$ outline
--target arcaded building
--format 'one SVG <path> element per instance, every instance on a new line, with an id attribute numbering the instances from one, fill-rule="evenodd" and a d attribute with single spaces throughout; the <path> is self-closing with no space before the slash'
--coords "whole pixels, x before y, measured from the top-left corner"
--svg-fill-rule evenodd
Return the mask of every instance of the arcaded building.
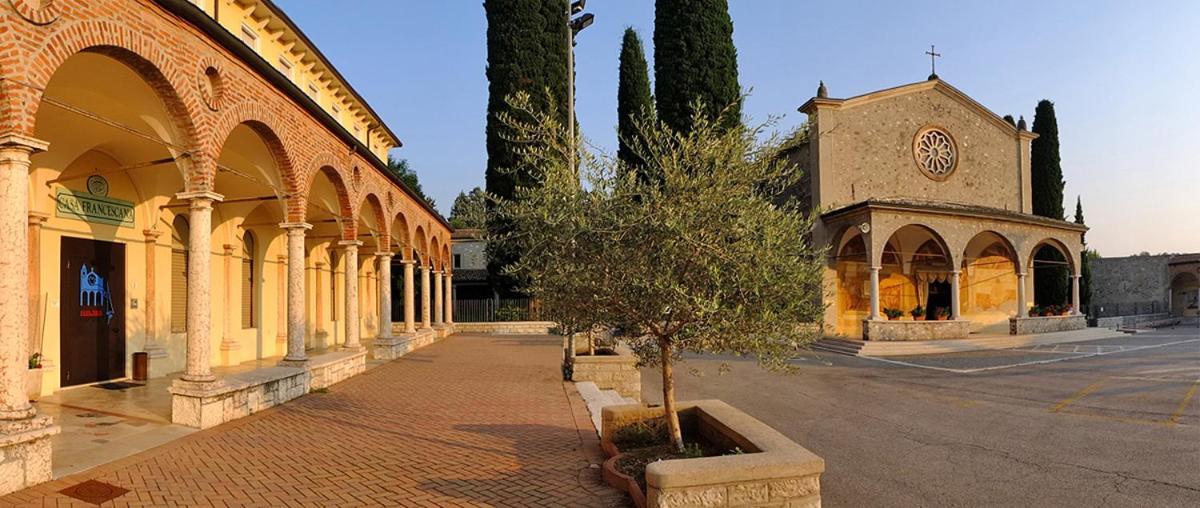
<path id="1" fill-rule="evenodd" d="M 0 342 L 0 427 L 6 468 L 0 486 L 6 492 L 48 479 L 52 421 L 36 414 L 27 394 L 132 377 L 134 353 L 147 353 L 150 377 L 178 376 L 171 388 L 173 422 L 204 428 L 283 401 L 361 370 L 368 352 L 389 359 L 450 330 L 450 227 L 432 208 L 388 172 L 385 161 L 400 140 L 304 34 L 270 0 L 110 0 L 66 1 L 12 0 L 0 5 Z M 220 367 L 274 358 L 280 366 L 236 376 L 220 376 Z M 393 276 L 402 295 L 391 298 Z"/>
<path id="2" fill-rule="evenodd" d="M 825 331 L 828 336 L 877 340 L 963 339 L 973 334 L 1031 333 L 1084 327 L 1078 300 L 1079 262 L 1085 226 L 1033 215 L 1030 179 L 1030 145 L 1036 135 L 1003 119 L 934 75 L 929 80 L 844 99 L 829 98 L 825 86 L 799 109 L 809 116 L 809 137 L 788 155 L 806 174 L 797 194 L 818 216 L 812 241 L 827 247 Z M 1044 248 L 1059 250 L 1074 281 L 1073 307 L 1054 316 L 1030 317 L 1036 252 Z M 888 320 L 887 311 L 900 312 L 903 316 Z M 924 316 L 911 317 L 919 306 Z"/>

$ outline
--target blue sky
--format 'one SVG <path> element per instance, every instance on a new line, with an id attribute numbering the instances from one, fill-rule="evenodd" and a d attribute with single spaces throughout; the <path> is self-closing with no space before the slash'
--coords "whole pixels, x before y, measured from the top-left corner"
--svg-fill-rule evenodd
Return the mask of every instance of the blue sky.
<path id="1" fill-rule="evenodd" d="M 792 127 L 805 119 L 795 108 L 813 95 L 818 80 L 825 80 L 832 97 L 845 97 L 925 79 L 929 72 L 928 46 L 938 45 L 938 75 L 997 113 L 1031 116 L 1038 99 L 1054 100 L 1059 121 L 1068 215 L 1073 213 L 1076 195 L 1082 195 L 1090 245 L 1106 257 L 1148 252 L 1200 252 L 1200 103 L 1196 98 L 1200 76 L 1200 2 L 888 2 L 772 0 L 730 0 L 742 86 L 753 91 L 744 111 L 758 120 L 785 114 L 780 128 Z M 424 187 L 445 214 L 458 192 L 484 185 L 486 101 L 486 22 L 481 0 L 360 0 L 339 3 L 335 11 L 323 0 L 276 0 L 405 142 L 396 155 L 409 159 Z M 652 0 L 590 0 L 588 7 L 597 22 L 579 37 L 577 113 L 585 136 L 599 148 L 615 151 L 617 57 L 624 27 L 639 29 L 652 62 L 653 4 Z"/>

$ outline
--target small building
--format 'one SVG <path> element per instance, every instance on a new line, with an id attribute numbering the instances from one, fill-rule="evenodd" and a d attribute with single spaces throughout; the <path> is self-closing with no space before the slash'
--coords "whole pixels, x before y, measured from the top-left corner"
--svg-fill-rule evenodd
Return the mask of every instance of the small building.
<path id="1" fill-rule="evenodd" d="M 788 157 L 804 171 L 804 180 L 795 193 L 818 215 L 812 241 L 829 248 L 825 276 L 825 331 L 828 336 L 882 340 L 964 338 L 973 333 L 1026 333 L 1084 327 L 1079 310 L 1078 276 L 1084 226 L 1031 214 L 1030 145 L 1037 135 L 1002 118 L 934 75 L 929 80 L 844 99 L 829 98 L 824 85 L 799 110 L 809 115 L 808 137 L 789 150 Z M 1029 317 L 1036 275 L 1034 255 L 1044 248 L 1058 251 L 1074 282 L 1075 290 L 1067 316 Z M 886 312 L 903 313 L 903 319 L 888 320 Z M 909 317 L 919 307 L 926 312 L 924 318 Z"/>
<path id="2" fill-rule="evenodd" d="M 452 263 L 454 274 L 452 293 L 455 301 L 466 300 L 498 299 L 498 294 L 489 283 L 486 244 L 484 237 L 484 231 L 480 229 L 464 229 L 456 229 L 451 236 L 452 242 L 451 249 Z"/>
<path id="3" fill-rule="evenodd" d="M 1200 315 L 1200 253 L 1185 254 L 1169 254 L 1095 258 L 1091 260 L 1090 267 L 1092 276 L 1091 287 L 1092 294 L 1089 313 L 1098 317 L 1105 317 L 1166 314 L 1175 317 L 1188 317 Z"/>

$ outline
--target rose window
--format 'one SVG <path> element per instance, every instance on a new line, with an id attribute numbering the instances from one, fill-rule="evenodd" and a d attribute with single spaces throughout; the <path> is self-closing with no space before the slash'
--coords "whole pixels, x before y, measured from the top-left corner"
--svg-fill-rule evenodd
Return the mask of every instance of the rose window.
<path id="1" fill-rule="evenodd" d="M 957 149 L 953 138 L 946 132 L 938 128 L 928 128 L 919 132 L 914 142 L 914 155 L 918 166 L 930 177 L 939 180 L 947 177 L 956 169 L 957 159 Z"/>

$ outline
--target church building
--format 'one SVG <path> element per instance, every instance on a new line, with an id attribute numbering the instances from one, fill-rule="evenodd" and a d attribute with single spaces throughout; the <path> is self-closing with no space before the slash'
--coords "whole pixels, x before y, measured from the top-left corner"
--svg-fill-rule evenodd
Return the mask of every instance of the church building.
<path id="1" fill-rule="evenodd" d="M 812 241 L 827 247 L 825 335 L 833 337 L 874 340 L 958 339 L 989 334 L 1024 334 L 1083 328 L 1086 320 L 1079 312 L 1079 266 L 1084 225 L 1032 215 L 1030 149 L 1036 135 L 1025 129 L 1024 120 L 1014 125 L 933 74 L 928 80 L 844 99 L 830 98 L 823 83 L 815 96 L 798 109 L 809 116 L 809 137 L 788 155 L 805 173 L 798 195 L 818 216 Z M 1045 309 L 1032 307 L 1036 254 L 1043 248 L 1060 252 L 1074 284 L 1071 300 Z"/>

